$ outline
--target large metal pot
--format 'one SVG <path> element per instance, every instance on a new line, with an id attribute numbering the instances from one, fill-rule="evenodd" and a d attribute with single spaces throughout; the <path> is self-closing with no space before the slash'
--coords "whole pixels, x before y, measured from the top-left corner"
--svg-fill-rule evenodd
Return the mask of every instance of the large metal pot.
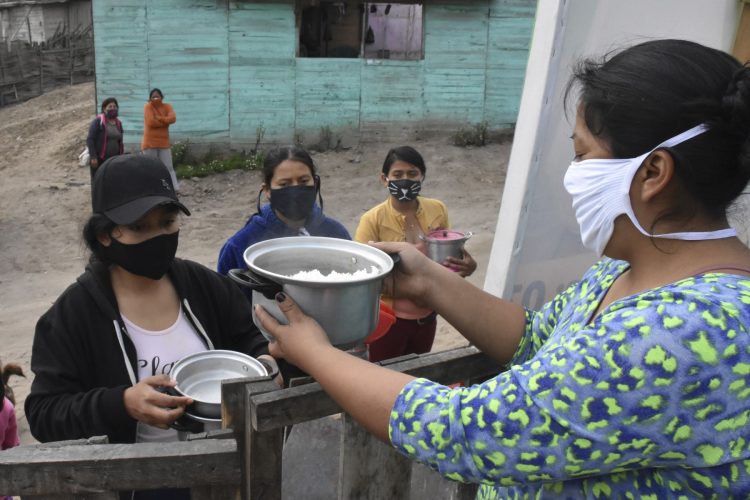
<path id="1" fill-rule="evenodd" d="M 464 243 L 472 236 L 472 232 L 462 233 L 464 232 L 442 229 L 430 231 L 427 235 L 419 237 L 427 243 L 427 256 L 432 260 L 441 263 L 445 261 L 447 257 L 453 257 L 459 259 L 463 259 L 463 253 Z"/>
<path id="2" fill-rule="evenodd" d="M 269 240 L 254 244 L 244 251 L 244 260 L 249 270 L 234 269 L 229 272 L 230 277 L 237 282 L 252 289 L 253 304 L 260 304 L 280 323 L 287 324 L 286 319 L 274 299 L 276 293 L 282 290 L 297 303 L 303 312 L 312 317 L 321 325 L 333 345 L 345 350 L 361 344 L 376 327 L 379 319 L 379 300 L 383 278 L 392 270 L 394 261 L 391 256 L 373 247 L 352 241 L 325 237 L 289 237 Z M 332 272 L 350 274 L 360 271 L 367 271 L 366 275 L 357 277 L 345 276 L 334 279 L 300 279 L 291 277 L 302 271 L 318 270 L 325 276 L 330 276 Z M 253 311 L 253 320 L 267 339 L 272 340 L 271 335 L 262 328 Z"/>
<path id="3" fill-rule="evenodd" d="M 193 399 L 193 403 L 186 411 L 188 417 L 207 419 L 221 419 L 221 380 L 237 378 L 269 376 L 269 371 L 266 366 L 256 359 L 248 355 L 239 352 L 226 350 L 210 350 L 192 354 L 184 357 L 177 362 L 172 369 L 170 375 L 177 383 L 174 389 L 175 394 L 187 396 Z"/>

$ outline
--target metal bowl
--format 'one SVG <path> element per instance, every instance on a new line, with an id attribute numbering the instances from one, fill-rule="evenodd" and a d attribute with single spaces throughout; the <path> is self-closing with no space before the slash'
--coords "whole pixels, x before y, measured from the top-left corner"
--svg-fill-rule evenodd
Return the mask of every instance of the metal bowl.
<path id="1" fill-rule="evenodd" d="M 221 418 L 221 382 L 226 379 L 268 376 L 268 371 L 264 365 L 255 358 L 239 352 L 227 350 L 210 350 L 192 354 L 180 359 L 174 366 L 171 372 L 171 377 L 175 379 L 177 383 L 175 390 L 180 394 L 192 398 L 194 402 L 188 412 L 193 416 L 212 419 Z"/>

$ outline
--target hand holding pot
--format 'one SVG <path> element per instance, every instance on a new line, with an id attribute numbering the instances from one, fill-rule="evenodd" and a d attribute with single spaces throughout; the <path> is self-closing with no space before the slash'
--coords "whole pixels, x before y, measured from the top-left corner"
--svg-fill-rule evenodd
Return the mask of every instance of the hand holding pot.
<path id="1" fill-rule="evenodd" d="M 190 398 L 183 396 L 172 396 L 156 390 L 160 387 L 174 387 L 177 383 L 164 374 L 145 378 L 135 385 L 125 390 L 123 397 L 125 407 L 128 413 L 132 418 L 150 425 L 165 429 L 184 413 L 186 407 L 194 401 Z"/>
<path id="2" fill-rule="evenodd" d="M 290 323 L 283 326 L 260 305 L 255 306 L 255 313 L 262 326 L 274 337 L 274 341 L 269 343 L 269 351 L 275 358 L 283 358 L 304 370 L 306 360 L 313 356 L 316 351 L 322 348 L 332 347 L 327 335 L 316 321 L 302 312 L 294 301 L 283 293 L 277 293 L 276 298 L 279 308 Z"/>
<path id="3" fill-rule="evenodd" d="M 476 269 L 477 263 L 464 247 L 463 252 L 463 258 L 459 259 L 449 255 L 443 263 L 443 265 L 458 273 L 460 276 L 465 277 L 471 275 Z"/>
<path id="4" fill-rule="evenodd" d="M 430 288 L 430 274 L 440 269 L 445 270 L 443 266 L 431 260 L 411 244 L 402 242 L 370 242 L 372 246 L 390 254 L 398 254 L 400 262 L 394 266 L 393 271 L 383 280 L 383 293 L 396 298 L 406 298 L 421 304 L 422 299 Z"/>

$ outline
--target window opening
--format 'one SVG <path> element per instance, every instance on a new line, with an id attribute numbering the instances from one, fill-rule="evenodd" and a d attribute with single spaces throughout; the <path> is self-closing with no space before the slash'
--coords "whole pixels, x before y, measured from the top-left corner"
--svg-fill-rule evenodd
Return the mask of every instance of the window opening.
<path id="1" fill-rule="evenodd" d="M 422 18 L 423 8 L 422 4 L 398 4 L 371 3 L 365 4 L 366 30 L 364 50 L 364 57 L 370 59 L 420 60 L 423 56 L 422 44 L 423 36 L 423 23 Z"/>
<path id="2" fill-rule="evenodd" d="M 298 57 L 354 58 L 416 60 L 423 58 L 423 8 L 422 4 L 354 3 L 338 1 L 298 0 L 298 24 L 299 36 Z"/>

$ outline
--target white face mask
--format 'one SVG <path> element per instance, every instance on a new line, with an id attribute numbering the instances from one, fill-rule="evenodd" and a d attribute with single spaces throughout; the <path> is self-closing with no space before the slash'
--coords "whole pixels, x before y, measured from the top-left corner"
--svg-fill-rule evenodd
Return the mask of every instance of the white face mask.
<path id="1" fill-rule="evenodd" d="M 645 231 L 636 218 L 630 202 L 629 191 L 636 172 L 647 157 L 656 149 L 672 147 L 703 133 L 709 129 L 704 125 L 699 125 L 659 144 L 651 150 L 635 158 L 625 159 L 590 159 L 571 163 L 564 177 L 564 186 L 573 199 L 573 207 L 580 228 L 583 245 L 601 257 L 613 232 L 615 219 L 620 215 L 625 214 L 639 231 L 646 236 L 658 238 L 688 240 L 702 240 L 726 238 L 736 236 L 736 231 L 731 228 L 721 230 L 704 232 L 685 232 L 654 235 Z"/>

